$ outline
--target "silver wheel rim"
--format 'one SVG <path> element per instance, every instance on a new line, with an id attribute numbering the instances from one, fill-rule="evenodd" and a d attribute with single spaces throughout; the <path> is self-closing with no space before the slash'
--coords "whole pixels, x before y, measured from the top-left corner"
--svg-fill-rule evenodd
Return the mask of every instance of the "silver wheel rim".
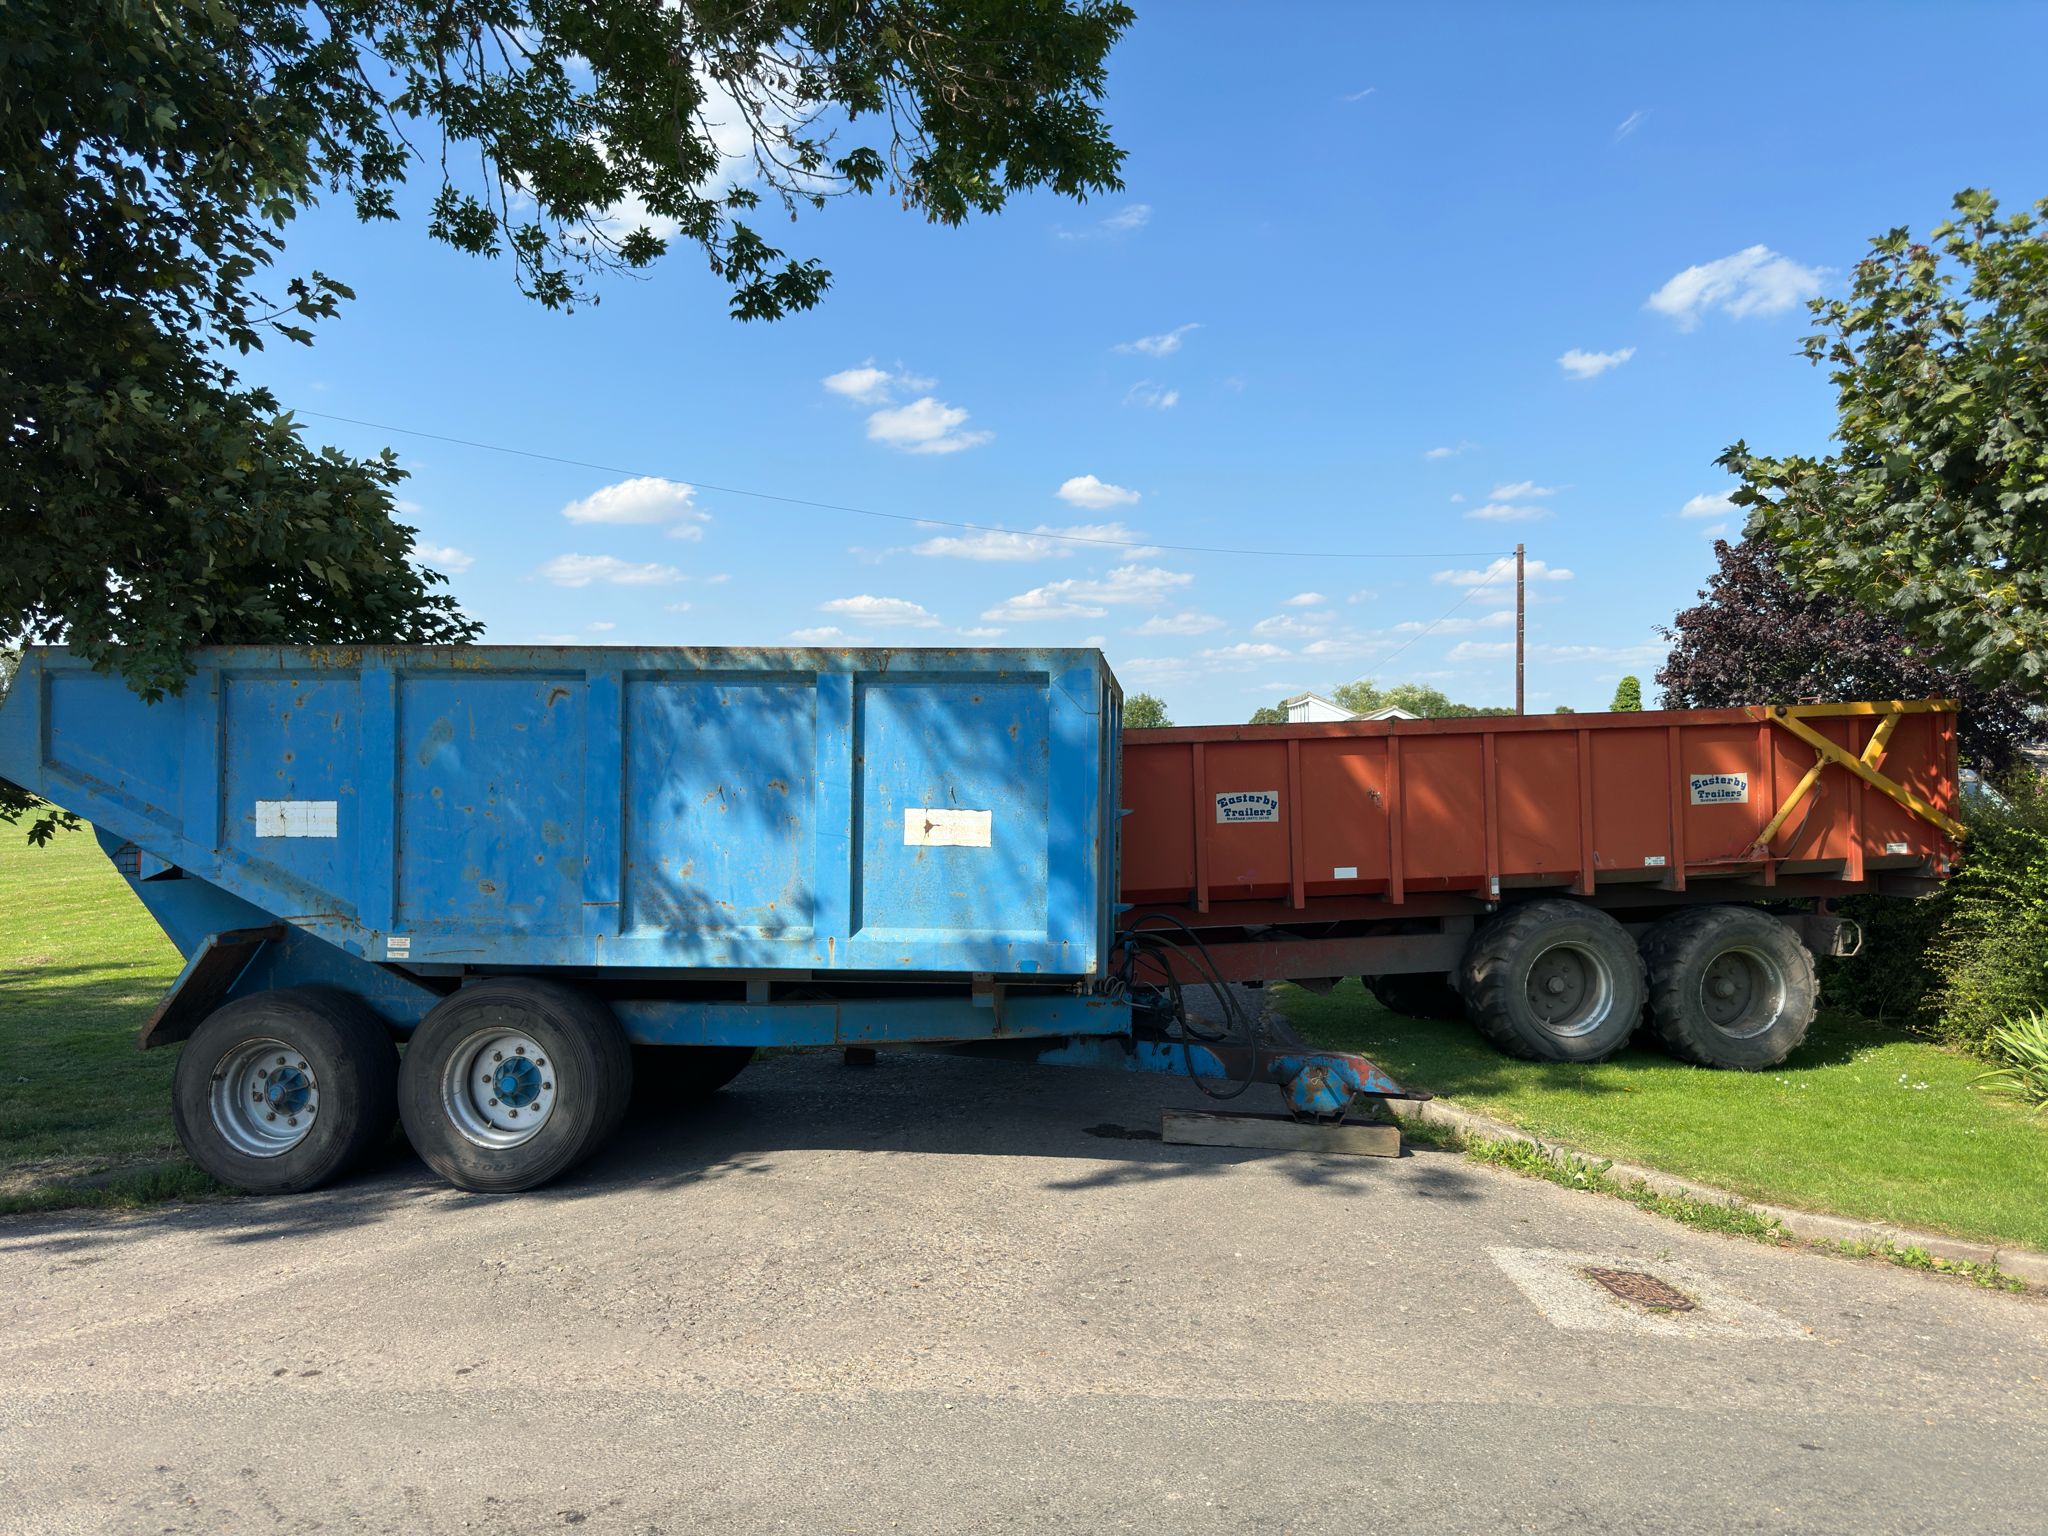
<path id="1" fill-rule="evenodd" d="M 520 1146 L 538 1135 L 554 1113 L 559 1097 L 556 1065 L 540 1042 L 523 1032 L 494 1026 L 473 1031 L 452 1052 L 442 1080 L 442 1100 L 449 1120 L 464 1137 L 480 1147 L 499 1150 Z"/>
<path id="2" fill-rule="evenodd" d="M 1698 1002 L 1703 1016 L 1716 1031 L 1729 1039 L 1748 1040 L 1769 1032 L 1784 1015 L 1790 991 L 1783 970 L 1773 958 L 1759 949 L 1739 944 L 1717 952 L 1702 966 L 1698 986 Z"/>
<path id="3" fill-rule="evenodd" d="M 1609 1018 L 1615 1006 L 1616 985 L 1609 963 L 1596 949 L 1573 941 L 1561 941 L 1542 948 L 1531 961 L 1524 984 L 1525 999 L 1538 1024 L 1549 1034 L 1562 1038 L 1578 1038 L 1598 1030 Z"/>
<path id="4" fill-rule="evenodd" d="M 216 1064 L 210 1087 L 210 1110 L 217 1132 L 236 1152 L 261 1159 L 279 1156 L 300 1144 L 311 1133 L 319 1111 L 319 1085 L 309 1059 L 284 1041 L 266 1037 L 242 1042 Z"/>

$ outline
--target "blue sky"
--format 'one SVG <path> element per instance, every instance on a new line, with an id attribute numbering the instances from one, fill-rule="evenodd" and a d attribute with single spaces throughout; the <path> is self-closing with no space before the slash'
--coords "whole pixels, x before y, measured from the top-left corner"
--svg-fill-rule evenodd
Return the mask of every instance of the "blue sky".
<path id="1" fill-rule="evenodd" d="M 359 228 L 337 204 L 294 227 L 290 263 L 343 277 L 360 295 L 309 350 L 278 344 L 251 369 L 293 407 L 614 467 L 576 468 L 306 416 L 310 437 L 363 453 L 390 444 L 410 468 L 407 510 L 491 641 L 665 644 L 1101 645 L 1127 690 L 1160 693 L 1180 723 L 1242 720 L 1261 702 L 1362 676 L 1429 682 L 1475 704 L 1512 702 L 1510 592 L 1478 577 L 1519 539 L 1531 558 L 1529 707 L 1603 708 L 1620 674 L 1656 670 L 1655 631 L 1707 578 L 1726 482 L 1711 460 L 1738 437 L 1769 451 L 1822 449 L 1831 419 L 1827 381 L 1793 354 L 1811 292 L 1836 290 L 1871 236 L 1900 223 L 1925 232 L 1963 185 L 1988 185 L 2011 207 L 2048 195 L 2039 59 L 2048 55 L 2048 9 L 2031 6 L 1298 6 L 1148 5 L 1112 59 L 1108 113 L 1129 156 L 1126 193 L 1082 205 L 1035 196 L 957 232 L 931 227 L 884 199 L 839 202 L 782 233 L 834 270 L 834 290 L 814 313 L 767 325 L 733 323 L 701 258 L 679 248 L 643 278 L 609 280 L 598 308 L 553 315 L 518 297 L 508 270 L 433 246 L 417 222 Z M 735 490 L 1018 531 L 993 537 L 740 496 Z M 1309 552 L 1305 559 L 1181 552 L 1171 545 Z"/>

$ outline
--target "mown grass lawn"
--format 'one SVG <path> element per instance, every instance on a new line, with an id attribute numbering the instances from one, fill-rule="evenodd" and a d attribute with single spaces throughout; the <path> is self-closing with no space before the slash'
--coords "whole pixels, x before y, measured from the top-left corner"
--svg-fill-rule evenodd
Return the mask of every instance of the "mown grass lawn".
<path id="1" fill-rule="evenodd" d="M 1799 1052 L 1777 1071 L 1754 1074 L 1699 1070 L 1651 1049 L 1632 1049 L 1593 1067 L 1523 1062 L 1498 1055 L 1466 1023 L 1414 1020 L 1388 1013 L 1354 980 L 1323 997 L 1281 985 L 1276 1001 L 1298 1030 L 1318 1044 L 1366 1053 L 1399 1080 L 1597 1156 L 1640 1163 L 1775 1203 L 2048 1250 L 2048 1120 L 1970 1086 L 1984 1064 L 1855 1020 L 1824 1014 Z"/>
<path id="2" fill-rule="evenodd" d="M 124 1205 L 213 1191 L 219 1187 L 186 1160 L 172 1130 L 169 1093 L 175 1050 L 139 1052 L 134 1044 L 143 1018 L 178 972 L 181 959 L 86 832 L 62 834 L 47 848 L 30 848 L 17 827 L 0 825 L 0 1212 L 78 1205 Z"/>

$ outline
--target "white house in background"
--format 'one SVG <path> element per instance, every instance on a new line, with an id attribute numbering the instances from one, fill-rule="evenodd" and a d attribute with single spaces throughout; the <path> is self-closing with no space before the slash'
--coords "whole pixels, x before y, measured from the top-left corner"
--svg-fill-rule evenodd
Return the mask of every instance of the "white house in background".
<path id="1" fill-rule="evenodd" d="M 1286 711 L 1288 723 L 1309 723 L 1416 719 L 1421 717 L 1397 706 L 1390 706 L 1362 715 L 1349 710 L 1313 692 L 1305 692 L 1282 700 L 1282 708 Z"/>

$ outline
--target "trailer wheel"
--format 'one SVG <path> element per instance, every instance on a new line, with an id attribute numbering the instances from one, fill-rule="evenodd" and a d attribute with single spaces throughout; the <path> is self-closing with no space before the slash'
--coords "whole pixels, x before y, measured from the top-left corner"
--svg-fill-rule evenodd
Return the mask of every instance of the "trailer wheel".
<path id="1" fill-rule="evenodd" d="M 1777 1066 L 1803 1042 L 1816 1010 L 1818 987 L 1812 955 L 1790 928 L 1763 911 L 1739 905 L 1711 905 L 1684 910 L 1657 923 L 1641 945 L 1650 976 L 1650 1018 L 1656 1035 L 1674 1055 L 1697 1065 L 1755 1071 Z"/>
<path id="2" fill-rule="evenodd" d="M 634 1101 L 642 1110 L 704 1100 L 733 1081 L 755 1058 L 755 1047 L 636 1045 L 632 1046 Z"/>
<path id="3" fill-rule="evenodd" d="M 408 1137 L 423 1160 L 446 1179 L 465 1190 L 493 1193 L 527 1190 L 549 1181 L 592 1152 L 617 1128 L 631 1095 L 633 1058 L 617 1018 L 601 1001 L 555 982 L 525 978 L 481 981 L 465 987 L 436 1006 L 418 1026 L 405 1052 L 399 1075 L 399 1109 Z"/>
<path id="4" fill-rule="evenodd" d="M 308 988 L 270 991 L 230 1002 L 205 1018 L 182 1048 L 174 1073 L 172 1105 L 176 1133 L 190 1158 L 217 1181 L 256 1194 L 291 1193 L 312 1189 L 356 1166 L 387 1137 L 396 1117 L 397 1054 L 383 1023 L 361 1003 L 344 993 Z"/>
<path id="5" fill-rule="evenodd" d="M 1457 977 L 1469 1015 L 1483 1036 L 1506 1053 L 1531 1059 L 1590 1063 L 1607 1058 L 1628 1043 L 1642 1013 L 1646 994 L 1644 963 L 1627 931 L 1604 911 L 1567 899 L 1541 899 L 1511 909 L 1484 925 L 1472 939 Z"/>
<path id="6" fill-rule="evenodd" d="M 1394 1013 L 1413 1018 L 1450 1020 L 1464 1018 L 1466 1014 L 1465 1002 L 1456 989 L 1444 976 L 1434 973 L 1385 975 L 1363 978 L 1367 987 L 1383 1007 Z"/>

